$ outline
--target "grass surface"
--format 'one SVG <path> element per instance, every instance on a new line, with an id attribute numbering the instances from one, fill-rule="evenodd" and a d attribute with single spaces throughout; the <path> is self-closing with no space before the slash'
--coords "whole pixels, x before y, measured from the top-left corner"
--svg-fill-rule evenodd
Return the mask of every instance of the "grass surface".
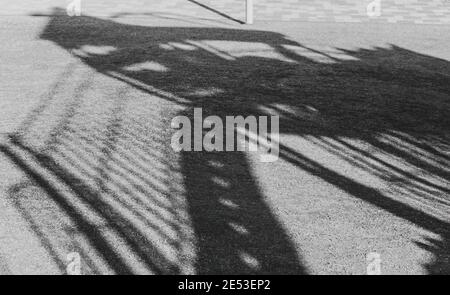
<path id="1" fill-rule="evenodd" d="M 10 26 L 1 33 L 25 47 L 21 54 L 4 49 L 10 71 L 6 90 L 1 92 L 10 111 L 2 121 L 5 138 L 1 146 L 3 174 L 2 193 L 24 228 L 28 230 L 51 267 L 64 272 L 66 254 L 75 250 L 82 254 L 85 273 L 276 273 L 365 273 L 367 253 L 378 252 L 382 255 L 384 273 L 449 273 L 449 152 L 450 66 L 442 34 L 449 30 L 444 27 L 372 26 L 292 24 L 259 24 L 256 29 L 236 26 L 206 27 L 169 20 L 149 20 L 144 27 L 132 20 L 55 17 L 39 18 L 43 28 L 35 40 L 16 39 Z M 179 114 L 192 117 L 195 106 L 203 108 L 204 115 L 280 115 L 280 160 L 271 164 L 260 164 L 252 153 L 175 153 L 170 149 L 171 119 Z M 7 245 L 3 255 L 14 262 L 9 253 Z M 36 251 L 31 247 L 21 253 Z M 17 177 L 7 176 L 14 170 Z"/>

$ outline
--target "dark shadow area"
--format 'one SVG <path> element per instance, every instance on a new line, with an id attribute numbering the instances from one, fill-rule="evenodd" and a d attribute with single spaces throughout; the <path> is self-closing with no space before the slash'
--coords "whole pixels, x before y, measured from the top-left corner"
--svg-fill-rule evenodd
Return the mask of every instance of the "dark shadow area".
<path id="1" fill-rule="evenodd" d="M 180 273 L 185 265 L 191 263 L 199 274 L 302 274 L 307 272 L 291 239 L 265 201 L 244 153 L 185 152 L 180 155 L 179 166 L 175 166 L 170 149 L 170 120 L 176 115 L 185 115 L 192 119 L 194 108 L 203 108 L 203 116 L 259 116 L 275 114 L 280 115 L 280 133 L 309 137 L 334 155 L 392 184 L 393 193 L 399 193 L 404 199 L 393 198 L 325 166 L 286 146 L 280 146 L 280 158 L 357 198 L 369 203 L 439 236 L 439 240 L 430 240 L 419 245 L 434 254 L 435 262 L 426 266 L 430 273 L 450 273 L 450 232 L 448 223 L 425 209 L 432 206 L 444 212 L 449 208 L 449 150 L 450 62 L 397 47 L 339 51 L 353 59 L 345 60 L 289 40 L 281 34 L 263 31 L 209 28 L 131 26 L 94 18 L 53 16 L 40 37 L 69 51 L 102 76 L 125 82 L 128 87 L 158 97 L 184 109 L 155 111 L 154 117 L 138 114 L 128 122 L 130 115 L 126 105 L 135 103 L 126 90 L 115 92 L 103 127 L 93 131 L 86 122 L 70 123 L 82 105 L 96 99 L 85 93 L 95 82 L 83 82 L 77 87 L 76 96 L 65 103 L 62 119 L 53 130 L 44 150 L 38 150 L 27 142 L 28 124 L 33 124 L 53 102 L 47 97 L 31 117 L 30 122 L 10 138 L 10 145 L 0 149 L 61 207 L 107 263 L 118 273 L 134 272 L 111 243 L 98 232 L 96 223 L 90 221 L 73 205 L 80 202 L 120 237 L 124 243 L 152 273 Z M 70 189 L 71 195 L 62 195 L 56 187 L 14 150 L 29 156 L 36 165 L 52 173 L 57 182 Z M 272 52 L 271 56 L 252 53 L 242 54 L 244 42 L 262 44 Z M 312 53 L 330 61 L 323 63 L 301 56 L 296 50 Z M 176 253 L 182 253 L 176 261 L 160 249 L 169 243 Z M 183 180 L 184 190 L 172 187 L 175 176 Z M 186 254 L 185 246 L 192 240 L 195 258 Z M 345 139 L 364 141 L 371 148 L 365 149 Z M 29 215 L 33 212 L 22 202 L 16 206 Z M 389 162 L 385 156 L 395 158 L 402 166 Z M 185 195 L 187 205 L 176 200 Z M 178 237 L 173 237 L 165 231 L 166 227 Z M 184 232 L 190 227 L 194 238 Z M 189 222 L 183 217 L 186 213 L 191 217 Z M 143 224 L 137 227 L 134 220 Z M 149 236 L 147 229 L 155 233 Z"/>

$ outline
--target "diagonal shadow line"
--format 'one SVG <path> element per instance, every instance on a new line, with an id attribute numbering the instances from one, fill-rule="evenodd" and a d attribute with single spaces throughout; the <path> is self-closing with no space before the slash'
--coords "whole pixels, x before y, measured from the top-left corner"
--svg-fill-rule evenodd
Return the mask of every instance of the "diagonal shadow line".
<path id="1" fill-rule="evenodd" d="M 41 228 L 39 224 L 35 220 L 32 215 L 24 207 L 15 195 L 13 201 L 13 202 L 20 211 L 21 216 L 27 221 L 31 230 L 38 236 L 40 243 L 43 247 L 54 260 L 57 266 L 60 271 L 64 272 L 67 266 L 60 257 L 57 250 L 53 247 L 51 241 Z M 5 147 L 0 146 L 0 152 L 7 154 Z M 15 161 L 17 159 L 10 157 L 11 160 Z M 17 164 L 16 162 L 13 163 Z"/>
<path id="2" fill-rule="evenodd" d="M 199 6 L 217 14 L 227 19 L 231 20 L 240 24 L 244 24 L 246 23 L 241 20 L 239 20 L 228 15 L 215 9 L 194 0 L 186 0 L 188 1 Z"/>
<path id="3" fill-rule="evenodd" d="M 359 153 L 368 158 L 398 173 L 411 180 L 418 182 L 422 184 L 444 192 L 450 194 L 450 189 L 433 183 L 410 172 L 401 169 L 385 160 L 378 158 L 374 156 L 369 152 L 359 149 L 343 140 L 338 138 L 336 141 L 353 151 Z M 450 174 L 444 171 L 437 174 L 442 173 L 442 178 L 446 179 L 450 179 Z M 391 148 L 393 150 L 392 154 L 399 153 L 397 154 L 406 154 L 400 150 L 398 151 Z M 421 163 L 420 166 L 427 165 L 431 167 L 430 165 L 425 163 Z M 383 143 L 379 143 L 385 146 L 388 146 Z M 372 144 L 375 144 L 375 141 L 372 141 Z"/>
<path id="4" fill-rule="evenodd" d="M 285 160 L 300 167 L 306 171 L 342 189 L 351 195 L 362 200 L 378 207 L 396 216 L 406 220 L 422 228 L 440 234 L 449 235 L 449 223 L 410 206 L 404 203 L 387 197 L 376 190 L 354 181 L 336 172 L 329 169 L 285 146 L 280 146 L 280 156 Z"/>
<path id="5" fill-rule="evenodd" d="M 99 238 L 98 231 L 95 226 L 85 219 L 69 202 L 65 200 L 51 184 L 40 173 L 36 171 L 9 147 L 4 145 L 0 145 L 0 152 L 6 155 L 19 167 L 41 186 L 53 200 L 57 202 L 60 206 L 72 219 L 77 221 L 89 239 L 99 251 L 107 262 L 120 274 L 132 274 L 133 272 L 126 263 L 119 258 L 116 252 L 111 245 L 101 238 Z M 108 220 L 108 214 L 101 209 L 96 207 L 96 200 L 86 196 L 89 194 L 84 187 L 80 188 L 71 183 L 72 176 L 51 159 L 37 153 L 33 150 L 25 145 L 17 138 L 11 137 L 10 140 L 14 146 L 24 151 L 41 165 L 50 171 L 64 183 L 70 187 L 76 194 L 89 204 L 94 211 Z M 166 271 L 156 261 L 154 262 L 143 249 L 138 241 L 134 241 L 129 237 L 129 233 L 120 227 L 113 225 L 113 228 L 125 239 L 127 243 L 137 254 L 140 258 L 144 260 L 151 271 L 157 274 L 173 274 L 178 272 L 174 266 L 170 266 Z M 159 254 L 157 250 L 152 247 L 151 252 L 154 254 Z M 157 259 L 160 264 L 166 264 L 155 257 L 151 257 Z"/>
<path id="6" fill-rule="evenodd" d="M 313 160 L 306 157 L 286 146 L 280 146 L 280 157 L 285 160 L 297 166 L 315 176 L 345 191 L 354 197 L 373 205 L 381 209 L 424 229 L 439 235 L 442 240 L 441 245 L 441 250 L 437 250 L 423 243 L 416 243 L 429 251 L 436 252 L 438 265 L 428 269 L 430 274 L 441 274 L 439 275 L 449 274 L 448 247 L 446 243 L 450 238 L 449 223 L 411 206 L 394 199 L 387 197 L 375 189 L 369 187 L 352 180 L 336 172 L 321 165 Z"/>
<path id="7" fill-rule="evenodd" d="M 70 63 L 59 76 L 57 80 L 53 84 L 50 88 L 51 89 L 44 94 L 40 99 L 38 106 L 31 112 L 27 119 L 23 121 L 16 131 L 18 133 L 25 133 L 30 127 L 37 119 L 48 107 L 49 103 L 50 103 L 55 99 L 57 95 L 61 90 L 64 84 L 68 82 L 75 71 L 77 67 L 77 65 L 73 63 Z"/>
<path id="8" fill-rule="evenodd" d="M 4 154 L 28 176 L 40 186 L 65 212 L 68 216 L 77 221 L 78 225 L 82 228 L 84 233 L 99 251 L 99 252 L 108 263 L 118 272 L 124 274 L 132 274 L 132 270 L 120 259 L 118 258 L 114 249 L 106 242 L 102 239 L 99 239 L 95 225 L 84 219 L 84 217 L 59 193 L 57 189 L 38 172 L 15 152 L 9 147 L 5 145 L 0 145 L 0 152 Z"/>

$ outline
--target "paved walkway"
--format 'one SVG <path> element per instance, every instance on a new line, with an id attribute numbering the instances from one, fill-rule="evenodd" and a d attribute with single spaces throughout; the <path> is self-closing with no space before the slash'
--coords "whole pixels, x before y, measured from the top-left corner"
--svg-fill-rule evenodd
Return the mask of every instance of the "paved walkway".
<path id="1" fill-rule="evenodd" d="M 257 20 L 330 22 L 373 22 L 396 23 L 439 24 L 450 24 L 450 0 L 444 0 L 316 0 L 255 0 L 255 15 Z M 211 19 L 223 18 L 223 14 L 235 19 L 244 20 L 245 4 L 244 0 L 167 0 L 163 1 L 157 0 L 81 0 L 83 13 L 98 16 L 110 16 L 120 14 L 162 14 L 174 16 L 187 16 Z M 64 7 L 71 1 L 51 0 L 33 1 L 19 0 L 2 3 L 0 15 L 11 15 L 37 13 L 51 13 L 51 7 Z M 379 14 L 369 17 L 367 11 L 368 4 L 377 2 L 380 4 Z"/>

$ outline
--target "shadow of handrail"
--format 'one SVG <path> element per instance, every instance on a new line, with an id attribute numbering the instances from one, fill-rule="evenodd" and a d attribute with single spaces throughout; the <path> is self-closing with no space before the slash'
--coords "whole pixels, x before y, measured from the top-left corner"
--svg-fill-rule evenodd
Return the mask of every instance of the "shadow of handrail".
<path id="1" fill-rule="evenodd" d="M 136 227 L 123 212 L 133 211 L 133 205 L 142 194 L 148 194 L 148 201 L 162 211 L 164 206 L 151 200 L 153 195 L 162 194 L 165 202 L 181 195 L 185 198 L 191 223 L 179 222 L 180 226 L 191 227 L 195 237 L 195 258 L 189 257 L 198 274 L 303 274 L 308 272 L 291 237 L 268 205 L 244 153 L 181 152 L 176 160 L 170 157 L 170 118 L 181 114 L 192 120 L 193 108 L 203 108 L 204 116 L 215 115 L 224 118 L 229 115 L 258 116 L 276 113 L 280 116 L 280 133 L 300 137 L 313 138 L 341 159 L 388 182 L 395 178 L 391 185 L 398 189 L 407 189 L 410 194 L 403 202 L 325 166 L 302 153 L 282 144 L 280 158 L 298 169 L 318 178 L 358 200 L 362 200 L 437 235 L 439 239 L 416 244 L 434 254 L 434 261 L 424 266 L 431 273 L 449 273 L 449 241 L 448 222 L 434 216 L 425 209 L 409 205 L 408 200 L 412 197 L 421 204 L 428 204 L 430 197 L 446 201 L 449 192 L 444 179 L 448 174 L 448 156 L 444 151 L 450 146 L 448 132 L 448 102 L 450 67 L 448 62 L 395 46 L 368 50 L 338 51 L 351 59 L 341 59 L 333 52 L 324 52 L 288 39 L 280 33 L 217 28 L 149 27 L 127 25 L 89 17 L 72 18 L 53 16 L 40 36 L 70 52 L 99 75 L 115 79 L 123 85 L 146 94 L 151 104 L 160 99 L 177 106 L 176 111 L 169 111 L 126 125 L 121 120 L 128 118 L 122 106 L 128 103 L 127 94 L 113 95 L 114 107 L 104 123 L 97 122 L 89 128 L 80 124 L 60 122 L 45 152 L 40 152 L 20 138 L 12 139 L 12 144 L 23 151 L 75 192 L 76 199 L 90 204 L 94 212 L 109 222 L 125 219 L 124 223 L 112 225 L 126 241 L 134 252 L 156 273 L 174 273 L 179 272 L 165 253 L 159 253 L 154 247 L 159 241 L 143 235 L 137 237 L 131 233 Z M 338 143 L 344 139 L 362 141 L 383 155 L 402 162 L 407 168 L 397 167 L 373 154 L 344 144 L 340 148 L 324 140 L 329 137 Z M 170 179 L 176 172 L 182 175 L 184 192 L 166 193 L 147 188 L 162 182 L 175 182 Z M 115 257 L 111 262 L 116 270 L 122 269 L 120 256 L 107 241 L 100 239 L 99 251 Z M 59 202 L 60 196 L 43 178 L 32 171 L 26 173 Z M 161 230 L 174 225 L 149 209 L 145 215 L 137 219 L 156 218 Z M 2 151 L 25 171 L 31 170 L 11 149 L 3 147 Z M 149 62 L 163 67 L 130 71 L 125 68 Z M 121 197 L 116 208 L 109 208 L 101 199 Z M 82 224 L 87 230 L 89 239 L 96 240 L 94 224 Z M 74 208 L 67 208 L 68 215 L 76 221 L 84 219 Z M 98 182 L 90 187 L 84 177 L 91 172 Z M 329 60 L 327 64 L 302 55 L 305 51 L 311 56 L 316 55 Z M 111 52 L 89 52 L 86 46 L 111 49 Z M 166 164 L 164 173 L 149 168 Z M 61 166 L 61 162 L 69 165 L 67 158 L 71 158 L 70 170 Z M 22 130 L 20 135 L 33 137 L 29 131 Z M 259 46 L 253 51 L 247 48 L 250 43 Z M 359 155 L 353 159 L 345 154 L 350 152 Z M 144 184 L 145 188 L 135 182 L 134 175 Z M 440 202 L 439 209 L 446 209 L 446 202 Z M 66 160 L 57 160 L 60 153 L 66 156 Z M 70 114 L 66 112 L 61 117 L 68 119 Z M 93 97 L 81 95 L 89 102 Z M 196 46 L 203 41 L 209 46 Z M 177 247 L 186 242 L 179 239 Z M 123 266 L 126 273 L 134 271 Z M 82 154 L 95 155 L 89 159 Z M 121 190 L 121 194 L 115 194 L 114 189 Z"/>

